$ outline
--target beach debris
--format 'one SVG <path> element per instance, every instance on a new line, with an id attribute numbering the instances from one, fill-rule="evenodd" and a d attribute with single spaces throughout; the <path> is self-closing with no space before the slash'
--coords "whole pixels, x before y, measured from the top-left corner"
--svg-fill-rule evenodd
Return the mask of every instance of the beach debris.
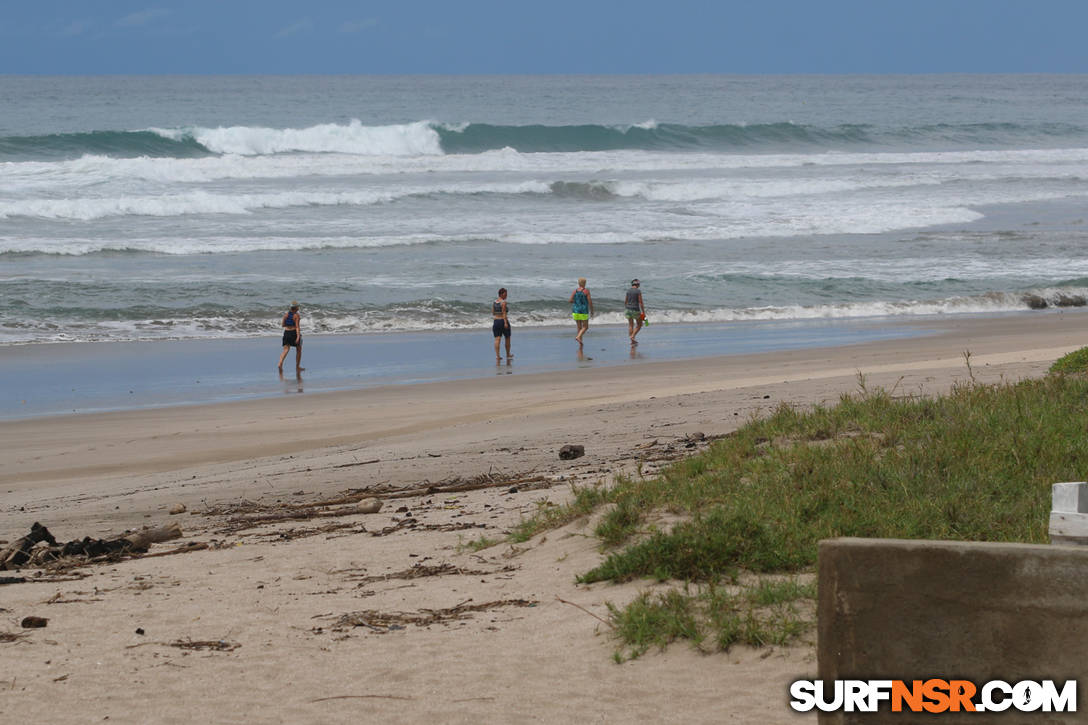
<path id="1" fill-rule="evenodd" d="M 409 624 L 423 627 L 442 622 L 467 619 L 473 613 L 503 607 L 534 607 L 539 603 L 535 600 L 519 599 L 505 599 L 476 604 L 472 604 L 473 599 L 468 599 L 452 607 L 440 609 L 421 609 L 416 612 L 385 612 L 368 610 L 341 615 L 331 628 L 334 632 L 356 627 L 365 627 L 380 633 L 402 628 Z"/>
<path id="2" fill-rule="evenodd" d="M 26 628 L 42 628 L 46 627 L 49 620 L 47 618 L 31 615 L 23 618 L 20 624 L 21 627 Z"/>
<path id="3" fill-rule="evenodd" d="M 47 528 L 35 521 L 29 533 L 0 553 L 0 570 L 45 566 L 63 559 L 78 557 L 94 558 L 106 555 L 143 554 L 152 544 L 179 538 L 183 535 L 179 525 L 175 523 L 160 527 L 147 528 L 112 539 L 93 539 L 88 537 L 59 544 Z"/>
<path id="4" fill-rule="evenodd" d="M 28 636 L 28 633 L 0 632 L 0 643 L 7 643 L 16 642 Z"/>
<path id="5" fill-rule="evenodd" d="M 177 640 L 167 644 L 170 646 L 186 650 L 232 651 L 239 648 L 241 644 L 236 642 L 232 642 L 227 640 L 205 640 L 195 641 L 190 638 L 185 640 Z"/>
<path id="6" fill-rule="evenodd" d="M 176 515 L 184 513 L 188 510 L 185 504 L 179 502 L 174 504 L 169 510 L 169 515 Z"/>
<path id="7" fill-rule="evenodd" d="M 192 552 L 212 548 L 208 543 L 193 541 L 171 550 L 160 552 L 145 554 L 140 558 L 152 558 Z"/>
<path id="8" fill-rule="evenodd" d="M 463 492 L 505 486 L 518 486 L 526 490 L 533 488 L 547 488 L 552 482 L 544 475 L 506 474 L 488 472 L 468 479 L 457 476 L 435 483 L 407 489 L 384 488 L 380 489 L 368 489 L 372 495 L 377 495 L 383 498 L 402 498 L 438 494 Z"/>
<path id="9" fill-rule="evenodd" d="M 382 501 L 372 496 L 347 505 L 326 508 L 320 505 L 302 504 L 280 504 L 278 508 L 264 513 L 235 516 L 228 520 L 229 532 L 235 532 L 266 524 L 320 518 L 379 513 L 382 507 Z"/>
<path id="10" fill-rule="evenodd" d="M 176 523 L 171 523 L 165 526 L 144 528 L 132 533 L 124 535 L 121 539 L 129 541 L 134 549 L 145 550 L 155 543 L 159 543 L 183 537 L 181 527 Z"/>
<path id="11" fill-rule="evenodd" d="M 487 488 L 516 485 L 525 490 L 550 487 L 555 481 L 542 475 L 508 475 L 488 472 L 468 479 L 457 476 L 435 483 L 428 483 L 410 488 L 399 488 L 387 486 L 374 486 L 363 489 L 349 489 L 336 498 L 305 503 L 289 504 L 279 501 L 267 504 L 246 500 L 203 510 L 205 516 L 228 516 L 226 533 L 233 533 L 267 523 L 347 515 L 353 513 L 370 513 L 365 510 L 346 508 L 350 504 L 376 505 L 366 501 L 406 498 L 446 493 L 463 492 Z"/>
<path id="12" fill-rule="evenodd" d="M 681 439 L 681 441 L 685 447 L 685 448 L 690 449 L 694 448 L 706 440 L 705 434 L 701 432 L 694 432 Z"/>
<path id="13" fill-rule="evenodd" d="M 585 456 L 585 449 L 584 445 L 576 444 L 566 444 L 559 451 L 559 458 L 562 460 L 570 460 Z"/>
<path id="14" fill-rule="evenodd" d="M 5 584 L 32 583 L 53 583 L 77 581 L 92 575 L 88 573 L 79 571 L 67 571 L 60 574 L 45 575 L 42 571 L 36 571 L 32 577 L 10 577 L 6 576 L 0 577 L 0 585 Z M 8 611 L 0 607 L 0 612 Z"/>
<path id="15" fill-rule="evenodd" d="M 402 700 L 412 700 L 417 698 L 405 696 L 380 694 L 366 694 L 362 695 L 344 695 L 325 697 L 312 700 L 309 702 L 314 703 L 337 700 L 350 699 L 379 699 Z M 455 700 L 454 702 L 459 702 Z"/>
<path id="16" fill-rule="evenodd" d="M 366 465 L 368 465 L 381 462 L 379 458 L 372 459 L 363 461 L 355 461 L 351 463 L 342 464 L 334 465 L 333 468 L 342 468 Z M 303 492 L 299 492 L 295 494 L 298 495 Z"/>
<path id="17" fill-rule="evenodd" d="M 614 624 L 587 609 L 583 606 L 573 602 L 564 599 L 556 595 L 555 599 L 561 603 L 577 608 L 585 613 L 601 622 L 610 628 L 614 630 L 615 628 Z"/>
<path id="18" fill-rule="evenodd" d="M 19 539 L 0 552 L 0 570 L 8 570 L 18 568 L 30 559 L 32 549 L 43 541 L 54 546 L 58 543 L 46 527 L 42 526 L 39 522 L 35 522 L 27 535 Z"/>
<path id="19" fill-rule="evenodd" d="M 520 567 L 509 565 L 493 571 L 465 569 L 449 563 L 434 565 L 429 565 L 418 563 L 407 569 L 380 575 L 366 575 L 350 574 L 345 578 L 350 581 L 356 581 L 360 585 L 397 579 L 402 580 L 409 580 L 418 578 L 449 575 L 480 576 L 487 576 L 498 573 L 514 571 Z"/>
<path id="20" fill-rule="evenodd" d="M 189 638 L 182 640 L 176 640 L 172 642 L 143 642 L 125 646 L 127 650 L 147 646 L 168 646 L 190 651 L 216 651 L 229 652 L 239 648 L 242 644 L 226 640 L 194 640 Z M 137 630 L 137 634 L 143 634 L 142 630 Z"/>
<path id="21" fill-rule="evenodd" d="M 65 599 L 63 594 L 58 591 L 51 597 L 43 602 L 43 604 L 63 604 L 80 603 L 99 602 L 103 600 L 94 598 L 89 599 L 79 598 Z M 77 591 L 72 593 L 78 595 L 83 594 L 87 594 L 87 592 L 81 592 Z"/>
<path id="22" fill-rule="evenodd" d="M 360 523 L 332 523 L 316 527 L 302 528 L 274 529 L 270 531 L 262 531 L 246 533 L 241 533 L 240 536 L 246 536 L 261 537 L 269 540 L 280 541 L 288 541 L 323 534 L 337 534 L 337 536 L 348 536 L 356 534 L 368 533 L 368 529 Z"/>
<path id="23" fill-rule="evenodd" d="M 455 522 L 439 524 L 423 524 L 413 518 L 406 518 L 380 530 L 369 532 L 371 536 L 385 536 L 403 529 L 426 531 L 439 531 L 448 532 L 472 529 L 484 529 L 489 528 L 488 524 L 471 522 Z"/>
<path id="24" fill-rule="evenodd" d="M 705 446 L 713 441 L 731 435 L 708 435 L 701 432 L 695 432 L 679 438 L 661 447 L 655 447 L 653 451 L 647 450 L 640 458 L 641 463 L 654 463 L 677 460 L 691 455 L 691 451 Z"/>

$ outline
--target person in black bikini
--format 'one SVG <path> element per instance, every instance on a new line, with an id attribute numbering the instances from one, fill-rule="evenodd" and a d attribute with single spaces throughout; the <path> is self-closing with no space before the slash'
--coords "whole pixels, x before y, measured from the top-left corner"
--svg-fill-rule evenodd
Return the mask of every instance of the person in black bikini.
<path id="1" fill-rule="evenodd" d="M 296 347 L 296 371 L 300 372 L 304 370 L 301 366 L 302 340 L 301 334 L 299 305 L 298 301 L 293 301 L 289 310 L 283 317 L 280 324 L 283 329 L 282 345 L 283 349 L 278 364 L 278 370 L 282 373 L 283 363 L 291 347 Z"/>
<path id="2" fill-rule="evenodd" d="M 492 304 L 494 348 L 497 363 L 501 361 L 500 348 L 500 338 L 505 337 L 505 345 L 508 362 L 513 357 L 511 350 L 511 329 L 508 317 L 507 294 L 506 288 L 500 288 L 497 297 Z"/>

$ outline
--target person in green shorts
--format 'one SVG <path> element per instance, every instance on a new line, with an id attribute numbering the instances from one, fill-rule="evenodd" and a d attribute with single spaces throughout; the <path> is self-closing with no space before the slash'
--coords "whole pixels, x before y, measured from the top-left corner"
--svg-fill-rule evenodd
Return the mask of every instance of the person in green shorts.
<path id="1" fill-rule="evenodd" d="M 631 285 L 625 296 L 625 314 L 628 324 L 630 341 L 632 345 L 637 345 L 636 335 L 642 329 L 645 316 L 645 309 L 639 281 L 637 278 L 631 281 Z"/>
<path id="2" fill-rule="evenodd" d="M 579 278 L 577 287 L 571 294 L 569 300 L 572 306 L 572 317 L 576 323 L 578 332 L 574 338 L 582 345 L 582 339 L 589 326 L 589 320 L 593 313 L 592 297 L 589 290 L 585 287 L 586 283 L 586 278 Z"/>

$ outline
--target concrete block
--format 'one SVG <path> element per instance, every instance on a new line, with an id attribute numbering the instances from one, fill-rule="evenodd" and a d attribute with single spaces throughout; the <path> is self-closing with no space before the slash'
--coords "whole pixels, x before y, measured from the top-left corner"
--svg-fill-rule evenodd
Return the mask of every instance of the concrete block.
<path id="1" fill-rule="evenodd" d="M 1088 483 L 1082 482 L 1064 482 L 1052 484 L 1052 510 L 1056 512 L 1071 513 L 1088 513 Z"/>
<path id="2" fill-rule="evenodd" d="M 1088 545 L 1088 483 L 1080 482 L 1053 483 L 1052 490 L 1052 510 L 1049 523 L 1049 536 L 1051 544 L 1079 545 Z"/>
<path id="3" fill-rule="evenodd" d="M 844 538 L 822 541 L 819 548 L 818 664 L 820 679 L 928 679 L 933 677 L 964 679 L 980 684 L 990 680 L 1078 680 L 1079 699 L 1088 692 L 1088 549 L 1041 545 Z M 977 713 L 945 713 L 931 719 L 944 725 L 987 722 L 1088 723 L 1088 705 L 1082 705 L 1079 713 L 988 713 L 980 719 Z M 879 712 L 820 714 L 819 723 L 905 723 L 931 720 L 917 715 Z"/>
<path id="4" fill-rule="evenodd" d="M 1088 545 L 1088 514 L 1051 512 L 1049 523 L 1049 536 L 1051 544 L 1072 545 L 1078 545 L 1083 546 Z"/>

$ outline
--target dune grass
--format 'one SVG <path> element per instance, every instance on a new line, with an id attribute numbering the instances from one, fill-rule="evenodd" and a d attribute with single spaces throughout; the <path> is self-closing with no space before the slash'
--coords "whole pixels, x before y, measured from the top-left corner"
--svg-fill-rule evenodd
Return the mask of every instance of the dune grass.
<path id="1" fill-rule="evenodd" d="M 674 465 L 652 479 L 623 479 L 610 489 L 594 489 L 572 504 L 567 513 L 608 502 L 615 505 L 602 519 L 596 533 L 610 553 L 600 565 L 578 577 L 580 582 L 623 581 L 641 578 L 687 582 L 685 610 L 677 599 L 645 595 L 612 616 L 631 657 L 662 640 L 644 637 L 628 620 L 650 621 L 669 612 L 677 625 L 662 630 L 705 647 L 708 641 L 725 648 L 734 642 L 785 641 L 800 631 L 778 603 L 738 605 L 736 597 L 723 597 L 720 582 L 735 582 L 739 571 L 780 574 L 813 571 L 819 539 L 844 536 L 1024 542 L 1046 542 L 1051 483 L 1085 479 L 1088 461 L 1088 380 L 1080 376 L 1052 375 L 1045 378 L 1001 385 L 963 384 L 942 397 L 895 397 L 882 389 L 843 396 L 837 404 L 800 410 L 783 404 L 766 418 L 753 421 L 701 454 Z M 647 525 L 652 513 L 663 511 L 683 516 L 683 522 L 664 532 Z M 786 599 L 811 599 L 816 594 L 801 587 Z M 690 634 L 689 615 L 700 634 Z M 566 516 L 561 506 L 552 518 Z"/>
<path id="2" fill-rule="evenodd" d="M 700 585 L 687 584 L 681 589 L 668 589 L 658 592 L 643 592 L 624 608 L 609 603 L 610 620 L 620 645 L 613 653 L 617 663 L 640 656 L 653 645 L 663 649 L 673 641 L 684 638 L 703 651 L 725 650 L 737 643 L 751 646 L 782 645 L 790 643 L 810 628 L 816 594 L 814 581 L 806 584 L 790 579 L 761 582 L 748 588 L 724 586 L 716 584 Z"/>
<path id="3" fill-rule="evenodd" d="M 1068 354 L 1059 359 L 1051 366 L 1050 371 L 1053 374 L 1083 374 L 1088 373 L 1088 346 Z"/>

